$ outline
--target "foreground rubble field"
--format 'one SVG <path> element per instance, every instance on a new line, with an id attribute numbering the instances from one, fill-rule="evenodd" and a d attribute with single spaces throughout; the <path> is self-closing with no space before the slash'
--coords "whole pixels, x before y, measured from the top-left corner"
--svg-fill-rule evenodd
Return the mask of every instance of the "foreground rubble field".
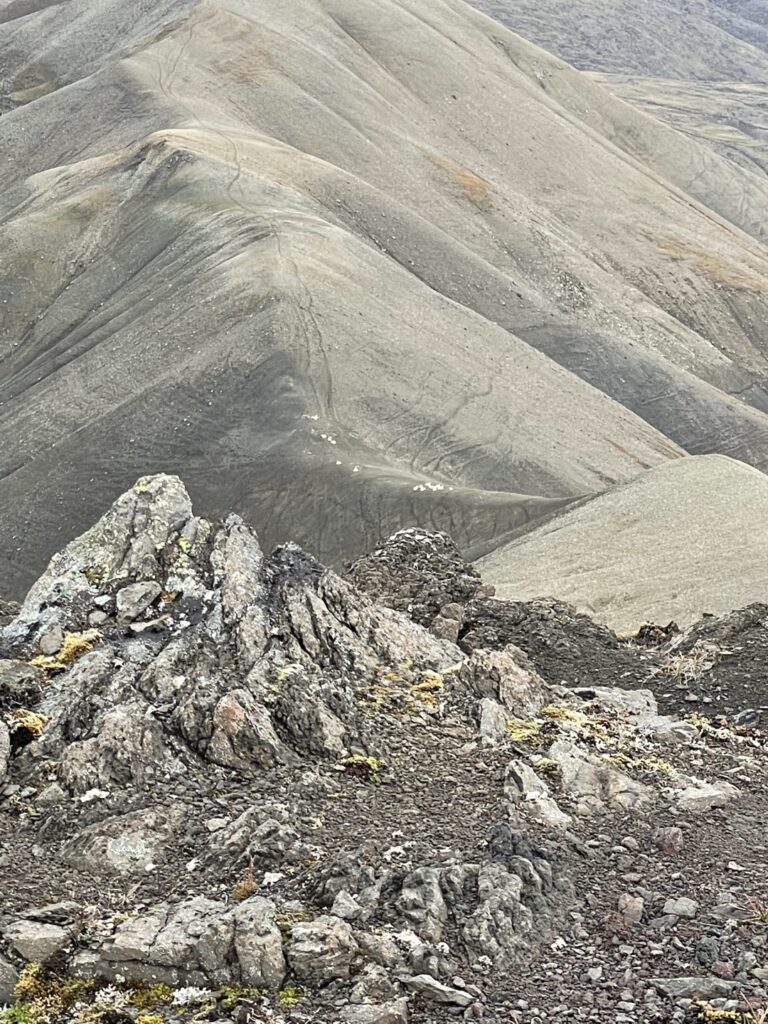
<path id="1" fill-rule="evenodd" d="M 768 1006 L 768 755 L 760 714 L 768 609 L 760 606 L 686 630 L 654 627 L 624 640 L 555 601 L 498 602 L 445 536 L 405 530 L 339 576 L 290 544 L 266 556 L 252 531 L 235 515 L 218 524 L 196 518 L 180 480 L 159 475 L 141 480 L 92 529 L 57 555 L 20 608 L 0 605 L 0 1000 L 3 1024 L 313 1021 L 388 1024 L 461 1018 L 491 1021 L 761 1021 Z"/>

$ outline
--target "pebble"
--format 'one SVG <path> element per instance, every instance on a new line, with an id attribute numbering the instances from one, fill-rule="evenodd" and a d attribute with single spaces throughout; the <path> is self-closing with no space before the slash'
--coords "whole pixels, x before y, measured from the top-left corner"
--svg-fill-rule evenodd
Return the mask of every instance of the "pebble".
<path id="1" fill-rule="evenodd" d="M 667 900 L 664 906 L 663 911 L 665 915 L 672 915 L 685 918 L 695 918 L 698 912 L 699 906 L 698 902 L 692 899 L 685 897 Z"/>
<path id="2" fill-rule="evenodd" d="M 42 635 L 39 641 L 39 649 L 42 654 L 48 656 L 54 655 L 61 649 L 64 639 L 64 634 L 62 628 L 56 625 Z"/>
<path id="3" fill-rule="evenodd" d="M 656 831 L 654 838 L 655 845 L 665 854 L 670 855 L 680 852 L 684 845 L 684 838 L 682 830 L 678 827 L 672 826 L 660 828 Z"/>

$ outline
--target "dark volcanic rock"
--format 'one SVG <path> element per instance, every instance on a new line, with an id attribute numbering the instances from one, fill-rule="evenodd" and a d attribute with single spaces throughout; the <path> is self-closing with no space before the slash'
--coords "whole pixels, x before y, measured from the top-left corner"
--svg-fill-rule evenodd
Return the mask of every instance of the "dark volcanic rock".
<path id="1" fill-rule="evenodd" d="M 393 535 L 382 547 L 354 561 L 344 574 L 348 580 L 375 600 L 406 613 L 417 622 L 429 627 L 445 606 L 465 604 L 477 595 L 490 596 L 494 588 L 485 586 L 476 570 L 465 562 L 451 538 L 445 534 L 406 528 Z"/>

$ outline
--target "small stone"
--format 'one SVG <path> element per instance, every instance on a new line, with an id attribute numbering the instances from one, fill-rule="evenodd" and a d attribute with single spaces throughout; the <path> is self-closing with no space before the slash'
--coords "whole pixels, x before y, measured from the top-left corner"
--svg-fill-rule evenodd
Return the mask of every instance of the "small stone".
<path id="1" fill-rule="evenodd" d="M 639 852 L 640 846 L 637 840 L 634 837 L 628 836 L 621 840 L 621 846 L 633 852 Z"/>
<path id="2" fill-rule="evenodd" d="M 603 976 L 603 967 L 599 965 L 587 970 L 586 974 L 589 981 L 596 984 Z"/>
<path id="3" fill-rule="evenodd" d="M 145 581 L 127 586 L 118 592 L 116 598 L 117 616 L 118 622 L 129 623 L 138 618 L 155 600 L 161 593 L 161 586 L 156 581 Z"/>
<path id="4" fill-rule="evenodd" d="M 88 618 L 88 622 L 90 626 L 99 626 L 108 620 L 108 616 L 104 611 L 96 610 L 89 613 Z"/>
<path id="5" fill-rule="evenodd" d="M 636 924 L 642 920 L 644 909 L 644 900 L 640 897 L 625 893 L 619 897 L 618 904 L 618 910 L 622 917 L 629 923 Z"/>
<path id="6" fill-rule="evenodd" d="M 698 912 L 699 904 L 695 900 L 684 897 L 666 900 L 663 910 L 664 914 L 687 918 L 695 918 Z"/>
<path id="7" fill-rule="evenodd" d="M 64 634 L 61 626 L 55 625 L 41 635 L 39 642 L 39 649 L 42 655 L 51 656 L 59 652 L 64 642 Z"/>
<path id="8" fill-rule="evenodd" d="M 735 974 L 734 965 L 732 961 L 716 961 L 711 965 L 710 969 L 713 974 L 722 979 L 729 980 L 734 980 Z"/>
<path id="9" fill-rule="evenodd" d="M 676 854 L 682 850 L 684 843 L 684 838 L 682 830 L 677 826 L 659 828 L 656 832 L 654 838 L 655 845 L 664 853 L 668 855 Z"/>

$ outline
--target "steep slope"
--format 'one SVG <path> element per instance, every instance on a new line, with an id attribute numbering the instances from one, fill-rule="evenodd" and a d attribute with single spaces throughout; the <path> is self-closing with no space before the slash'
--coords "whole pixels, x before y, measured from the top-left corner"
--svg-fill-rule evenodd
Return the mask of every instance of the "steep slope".
<path id="1" fill-rule="evenodd" d="M 745 184 L 756 173 L 762 178 L 768 165 L 765 125 L 768 83 L 768 6 L 763 1 L 731 3 L 726 0 L 698 0 L 694 4 L 677 0 L 650 0 L 642 4 L 601 0 L 579 0 L 566 6 L 551 1 L 473 0 L 474 5 L 532 41 L 587 72 L 614 94 L 681 131 L 730 160 L 746 173 Z"/>
<path id="2" fill-rule="evenodd" d="M 768 476 L 720 455 L 685 459 L 662 466 L 625 485 L 559 514 L 538 529 L 483 558 L 478 566 L 485 578 L 496 585 L 499 596 L 515 601 L 550 595 L 568 602 L 617 630 L 634 631 L 644 622 L 689 624 L 707 613 L 726 614 L 751 602 L 768 602 L 768 563 L 762 526 L 768 515 Z"/>
<path id="3" fill-rule="evenodd" d="M 246 510 L 269 545 L 293 536 L 333 563 L 356 554 L 404 524 L 418 522 L 449 530 L 465 546 L 485 544 L 577 497 L 602 490 L 683 452 L 724 452 L 760 467 L 768 466 L 767 370 L 768 256 L 761 243 L 671 185 L 664 168 L 689 168 L 745 226 L 768 224 L 768 190 L 746 189 L 732 165 L 616 101 L 592 82 L 456 0 L 291 0 L 277 8 L 264 0 L 124 5 L 77 0 L 69 4 L 8 10 L 0 28 L 7 112 L 0 118 L 0 151 L 7 187 L 0 198 L 2 320 L 0 378 L 3 574 L 13 593 L 35 576 L 44 557 L 139 473 L 164 468 L 183 473 L 203 508 Z M 643 137 L 631 154 L 625 139 Z"/>
<path id="4" fill-rule="evenodd" d="M 551 52 L 558 54 L 580 69 L 647 77 L 654 76 L 685 80 L 745 80 L 768 81 L 768 4 L 763 0 L 647 0 L 641 6 L 629 0 L 575 0 L 565 6 L 538 0 L 473 0 L 473 4 Z"/>

